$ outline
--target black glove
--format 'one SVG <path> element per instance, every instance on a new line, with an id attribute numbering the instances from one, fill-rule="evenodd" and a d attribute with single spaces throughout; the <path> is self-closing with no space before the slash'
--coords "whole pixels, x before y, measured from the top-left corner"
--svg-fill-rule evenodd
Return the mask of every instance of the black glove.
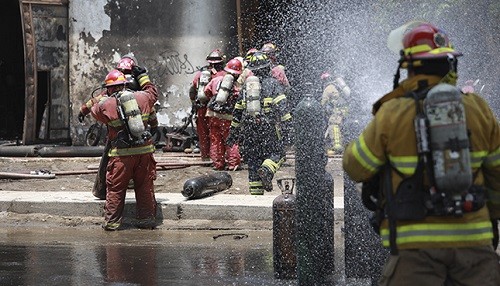
<path id="1" fill-rule="evenodd" d="M 77 120 L 81 123 L 83 123 L 86 115 L 84 114 L 80 111 L 77 118 L 79 119 Z"/>
<path id="2" fill-rule="evenodd" d="M 363 204 L 368 210 L 372 211 L 376 211 L 378 207 L 377 202 L 378 204 L 379 195 L 378 197 L 380 186 L 380 176 L 381 175 L 377 174 L 375 176 L 368 181 L 362 183 L 362 188 L 361 199 Z"/>
<path id="3" fill-rule="evenodd" d="M 147 69 L 143 67 L 137 66 L 137 65 L 132 68 L 132 75 L 137 79 L 139 79 L 140 76 L 147 73 Z"/>
<path id="4" fill-rule="evenodd" d="M 490 222 L 492 222 L 493 234 L 493 239 L 492 241 L 494 249 L 496 250 L 499 244 L 499 234 L 498 225 L 498 221 L 499 220 L 495 219 Z"/>
<path id="5" fill-rule="evenodd" d="M 150 130 L 149 130 L 152 137 L 156 137 L 155 136 L 158 132 L 158 128 L 157 126 L 155 127 L 150 127 Z"/>

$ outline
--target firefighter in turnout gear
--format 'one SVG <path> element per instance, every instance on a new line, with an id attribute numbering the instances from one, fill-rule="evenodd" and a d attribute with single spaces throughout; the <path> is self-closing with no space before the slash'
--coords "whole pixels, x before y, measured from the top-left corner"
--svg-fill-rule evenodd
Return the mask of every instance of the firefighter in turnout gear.
<path id="1" fill-rule="evenodd" d="M 137 80 L 134 76 L 132 72 L 133 68 L 137 65 L 138 61 L 133 54 L 125 54 L 119 61 L 116 67 L 116 69 L 124 74 L 127 82 L 126 87 L 131 90 L 136 91 L 140 90 L 139 84 Z M 92 106 L 96 104 L 100 101 L 102 97 L 108 96 L 108 92 L 107 89 L 103 89 L 97 96 L 93 97 L 83 104 L 80 109 L 78 116 L 78 119 L 81 124 L 84 121 L 86 116 L 90 113 Z M 155 109 L 154 108 L 149 116 L 148 123 L 150 127 L 150 131 L 153 136 L 157 133 L 158 129 L 158 122 Z M 111 73 L 107 74 L 111 76 Z"/>
<path id="2" fill-rule="evenodd" d="M 458 52 L 450 44 L 447 34 L 433 25 L 425 22 L 412 22 L 390 33 L 388 44 L 393 51 L 399 51 L 401 56 L 394 82 L 394 90 L 385 95 L 373 105 L 374 117 L 356 141 L 350 143 L 344 151 L 343 169 L 355 181 L 376 186 L 371 188 L 363 188 L 363 201 L 367 207 L 375 212 L 374 226 L 380 235 L 384 246 L 390 248 L 391 254 L 387 261 L 380 279 L 380 285 L 444 285 L 446 279 L 446 285 L 500 285 L 498 258 L 492 246 L 492 222 L 500 218 L 500 130 L 499 125 L 487 103 L 475 93 L 463 94 L 455 87 L 457 76 L 456 72 Z M 399 82 L 399 68 L 408 69 L 408 78 Z"/>
<path id="3" fill-rule="evenodd" d="M 325 135 L 325 139 L 327 147 L 327 155 L 342 154 L 343 150 L 342 126 L 342 122 L 348 111 L 348 106 L 347 101 L 350 95 L 350 89 L 342 78 L 338 76 L 334 76 L 328 72 L 324 72 L 321 76 L 323 91 L 321 99 L 321 103 L 325 110 L 328 117 L 328 126 Z"/>
<path id="4" fill-rule="evenodd" d="M 231 123 L 230 133 L 227 140 L 228 145 L 240 144 L 242 155 L 248 165 L 249 181 L 249 190 L 252 195 L 263 195 L 265 191 L 271 191 L 273 177 L 285 159 L 285 145 L 291 144 L 292 118 L 289 111 L 284 86 L 272 77 L 269 58 L 264 53 L 256 52 L 250 58 L 248 68 L 255 74 L 246 79 L 245 87 L 238 98 L 233 113 L 233 119 Z"/>
<path id="5" fill-rule="evenodd" d="M 204 89 L 213 78 L 224 75 L 225 73 L 224 68 L 225 56 L 220 49 L 212 50 L 206 58 L 208 64 L 195 73 L 195 76 L 189 90 L 189 96 L 192 103 L 192 107 L 196 112 L 196 130 L 198 137 L 200 151 L 202 160 L 210 160 L 209 151 L 210 153 L 209 118 L 206 117 L 208 99 L 205 96 Z"/>
<path id="6" fill-rule="evenodd" d="M 109 159 L 106 176 L 107 190 L 104 211 L 105 225 L 104 230 L 116 230 L 121 226 L 127 188 L 130 180 L 134 179 L 134 188 L 137 204 L 137 210 L 138 228 L 155 228 L 156 204 L 153 181 L 156 177 L 156 164 L 153 155 L 155 149 L 151 139 L 151 135 L 145 128 L 158 96 L 156 85 L 152 84 L 144 68 L 136 66 L 133 70 L 134 77 L 138 80 L 141 90 L 135 92 L 125 88 L 127 81 L 124 74 L 117 70 L 113 70 L 106 76 L 105 83 L 108 95 L 91 107 L 91 114 L 96 120 L 107 125 L 107 139 L 111 144 L 111 148 L 108 153 Z"/>
<path id="7" fill-rule="evenodd" d="M 290 84 L 285 72 L 285 66 L 282 65 L 278 63 L 277 57 L 278 51 L 278 47 L 273 43 L 268 42 L 270 43 L 265 43 L 262 47 L 260 51 L 266 54 L 270 60 L 271 64 L 271 73 L 274 78 L 275 78 L 288 89 L 290 88 Z"/>
<path id="8" fill-rule="evenodd" d="M 246 61 L 243 57 L 236 57 L 234 58 L 238 60 L 241 62 L 243 69 L 241 73 L 241 75 L 239 75 L 235 83 L 237 88 L 240 90 L 243 88 L 245 82 L 248 77 L 253 75 L 252 71 L 246 67 L 248 63 Z"/>
<path id="9" fill-rule="evenodd" d="M 211 80 L 205 88 L 205 93 L 209 101 L 207 105 L 207 112 L 206 116 L 210 118 L 209 122 L 210 144 L 210 157 L 213 163 L 214 170 L 223 170 L 226 168 L 229 170 L 236 170 L 240 167 L 241 161 L 241 157 L 239 152 L 238 143 L 231 146 L 226 145 L 226 140 L 228 136 L 232 119 L 232 113 L 240 90 L 236 84 L 237 81 L 242 72 L 243 67 L 241 61 L 237 58 L 229 60 L 224 69 L 227 73 L 223 76 L 219 76 Z"/>

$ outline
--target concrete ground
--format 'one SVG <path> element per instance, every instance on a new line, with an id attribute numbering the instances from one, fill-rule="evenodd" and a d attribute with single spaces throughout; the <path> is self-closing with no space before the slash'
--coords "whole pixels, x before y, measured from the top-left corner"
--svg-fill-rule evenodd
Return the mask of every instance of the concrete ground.
<path id="1" fill-rule="evenodd" d="M 247 174 L 246 169 L 232 174 L 234 185 L 229 189 L 201 199 L 188 200 L 179 192 L 186 177 L 191 177 L 212 172 L 210 167 L 195 166 L 179 170 L 174 173 L 168 170 L 166 173 L 158 172 L 159 178 L 169 177 L 169 182 L 155 183 L 156 195 L 160 211 L 158 217 L 162 222 L 158 229 L 191 229 L 195 230 L 218 229 L 265 229 L 272 230 L 273 213 L 272 209 L 273 201 L 281 192 L 274 181 L 275 189 L 261 196 L 252 196 L 246 192 Z M 92 196 L 91 189 L 95 174 L 82 174 L 70 177 L 65 177 L 59 182 L 44 180 L 14 180 L 4 179 L 0 180 L 0 209 L 1 225 L 5 227 L 23 225 L 101 228 L 104 202 Z M 343 231 L 344 221 L 343 173 L 341 167 L 341 159 L 337 158 L 329 158 L 327 170 L 334 178 L 335 258 L 336 273 L 344 273 L 345 266 L 344 253 L 344 235 Z M 70 166 L 96 165 L 99 158 L 61 159 L 52 159 L 38 160 L 54 169 L 69 168 L 64 161 L 69 161 Z M 0 158 L 0 161 L 7 162 L 9 167 L 3 167 L 9 171 L 16 170 L 16 163 L 22 162 L 23 168 L 35 168 L 29 161 L 38 161 L 27 158 Z M 133 190 L 129 190 L 127 194 L 125 214 L 125 221 L 133 221 L 135 204 Z M 294 161 L 292 156 L 274 178 L 294 177 Z M 347 285 L 369 285 L 369 280 L 346 281 L 345 274 L 338 278 Z M 165 155 L 156 156 L 157 161 L 165 161 Z M 79 169 L 83 167 L 73 167 Z"/>

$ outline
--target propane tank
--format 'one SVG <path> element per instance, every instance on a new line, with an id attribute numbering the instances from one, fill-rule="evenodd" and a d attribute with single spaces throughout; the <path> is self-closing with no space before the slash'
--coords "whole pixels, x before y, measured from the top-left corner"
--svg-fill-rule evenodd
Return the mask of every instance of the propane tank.
<path id="1" fill-rule="evenodd" d="M 218 103 L 225 103 L 233 87 L 234 78 L 232 75 L 228 73 L 223 78 L 215 100 Z"/>
<path id="2" fill-rule="evenodd" d="M 217 172 L 212 174 L 201 176 L 187 180 L 184 185 L 181 194 L 189 199 L 196 199 L 205 197 L 213 194 L 220 191 L 230 188 L 232 185 L 232 178 L 230 174 L 226 172 Z"/>
<path id="3" fill-rule="evenodd" d="M 437 190 L 449 195 L 454 201 L 461 200 L 461 195 L 468 190 L 472 183 L 472 175 L 469 148 L 469 141 L 466 124 L 465 111 L 462 103 L 460 91 L 454 86 L 447 84 L 441 83 L 432 88 L 427 94 L 424 104 L 424 112 L 428 119 L 428 131 L 431 151 L 434 164 L 434 176 Z"/>
<path id="4" fill-rule="evenodd" d="M 276 197 L 273 201 L 273 256 L 274 276 L 278 279 L 292 279 L 296 278 L 296 269 L 297 265 L 295 237 L 296 235 L 296 228 L 295 209 L 296 203 L 295 196 L 293 193 L 293 189 L 295 178 L 282 178 L 277 180 L 278 185 L 282 192 L 282 194 Z"/>
<path id="5" fill-rule="evenodd" d="M 347 84 L 345 83 L 344 79 L 340 77 L 336 77 L 334 80 L 334 84 L 341 93 L 346 97 L 350 96 L 351 90 Z"/>
<path id="6" fill-rule="evenodd" d="M 209 101 L 205 94 L 204 91 L 205 86 L 209 83 L 211 78 L 211 74 L 210 71 L 206 70 L 204 71 L 202 71 L 199 79 L 198 86 L 197 94 L 197 98 L 200 102 L 204 104 Z"/>
<path id="7" fill-rule="evenodd" d="M 250 76 L 246 79 L 245 83 L 246 87 L 246 109 L 249 114 L 253 116 L 260 114 L 261 108 L 260 96 L 261 90 L 261 84 L 259 78 L 255 76 Z"/>
<path id="8" fill-rule="evenodd" d="M 117 95 L 117 99 L 119 100 L 129 128 L 130 134 L 140 139 L 145 131 L 145 127 L 142 118 L 142 114 L 133 93 L 129 90 L 126 90 Z"/>

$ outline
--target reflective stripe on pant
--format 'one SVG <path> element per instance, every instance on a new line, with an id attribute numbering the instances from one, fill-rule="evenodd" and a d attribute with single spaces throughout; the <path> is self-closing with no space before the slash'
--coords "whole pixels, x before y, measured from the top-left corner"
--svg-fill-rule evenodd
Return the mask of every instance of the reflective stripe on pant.
<path id="1" fill-rule="evenodd" d="M 206 107 L 202 107 L 197 110 L 196 127 L 199 143 L 200 153 L 202 158 L 209 158 L 210 143 L 209 130 L 209 117 L 206 117 L 206 113 L 207 109 Z"/>
<path id="2" fill-rule="evenodd" d="M 125 203 L 125 198 L 128 185 L 130 180 L 134 179 L 134 188 L 136 201 L 137 219 L 143 219 L 154 218 L 156 214 L 156 204 L 153 181 L 156 179 L 156 163 L 152 153 L 138 155 L 110 157 L 107 167 L 106 181 L 107 185 L 106 203 L 104 208 L 105 214 L 105 221 L 111 223 L 121 222 Z"/>
<path id="3" fill-rule="evenodd" d="M 225 143 L 229 133 L 231 121 L 215 117 L 211 117 L 209 122 L 210 130 L 210 157 L 212 161 L 215 168 L 219 169 L 223 169 L 227 161 L 228 167 L 232 169 L 240 165 L 241 163 L 241 157 L 239 151 L 238 145 L 234 145 L 229 148 Z"/>
<path id="4" fill-rule="evenodd" d="M 333 148 L 337 150 L 342 148 L 342 143 L 340 127 L 340 126 L 336 124 L 332 126 L 333 136 Z"/>
<path id="5" fill-rule="evenodd" d="M 492 246 L 479 246 L 481 247 L 459 248 L 423 249 L 399 250 L 399 256 L 391 255 L 386 262 L 378 285 L 387 286 L 406 285 L 410 286 L 431 285 L 463 285 L 467 286 L 482 285 L 489 286 L 500 285 L 500 276 L 498 255 L 493 251 Z"/>

